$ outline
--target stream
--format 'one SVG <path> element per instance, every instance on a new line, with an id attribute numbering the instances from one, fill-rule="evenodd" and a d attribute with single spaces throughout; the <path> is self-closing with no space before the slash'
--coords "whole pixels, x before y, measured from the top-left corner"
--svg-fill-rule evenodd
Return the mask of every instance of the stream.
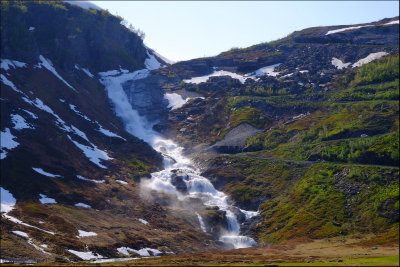
<path id="1" fill-rule="evenodd" d="M 128 81 L 133 81 L 145 78 L 150 75 L 150 70 L 144 69 L 129 73 L 124 73 L 120 75 L 111 75 L 103 74 L 99 81 L 104 85 L 109 98 L 114 105 L 114 109 L 117 116 L 121 118 L 127 131 L 131 134 L 142 139 L 163 155 L 164 169 L 160 171 L 151 174 L 151 178 L 142 184 L 150 189 L 175 195 L 177 199 L 183 201 L 190 198 L 200 199 L 205 206 L 213 207 L 217 206 L 221 210 L 225 212 L 228 226 L 228 230 L 223 233 L 219 236 L 219 240 L 232 245 L 236 248 L 254 247 L 256 243 L 251 237 L 240 235 L 240 225 L 237 218 L 233 210 L 238 208 L 232 206 L 229 202 L 228 196 L 222 192 L 215 189 L 211 182 L 206 178 L 200 175 L 200 171 L 189 158 L 184 155 L 182 147 L 170 140 L 165 138 L 160 134 L 151 129 L 153 125 L 133 109 L 123 88 L 122 84 Z M 178 170 L 181 175 L 182 180 L 186 186 L 186 191 L 178 190 L 173 184 L 171 178 Z M 199 226 L 204 232 L 207 231 L 206 227 L 199 213 L 193 211 L 199 220 Z M 257 212 L 240 210 L 244 215 L 248 219 L 258 214 Z M 109 73 L 115 74 L 111 70 Z"/>

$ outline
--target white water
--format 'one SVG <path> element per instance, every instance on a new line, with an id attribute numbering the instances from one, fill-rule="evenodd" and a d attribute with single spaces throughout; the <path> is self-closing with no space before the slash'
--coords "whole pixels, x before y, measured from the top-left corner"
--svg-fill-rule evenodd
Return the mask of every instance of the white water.
<path id="1" fill-rule="evenodd" d="M 232 244 L 236 248 L 252 247 L 257 243 L 250 237 L 239 235 L 240 227 L 236 215 L 231 211 L 232 207 L 228 202 L 228 197 L 223 192 L 216 190 L 209 180 L 201 176 L 199 171 L 194 165 L 188 157 L 184 156 L 183 152 L 183 148 L 176 144 L 171 140 L 165 138 L 156 132 L 152 130 L 152 125 L 139 115 L 137 111 L 132 109 L 127 96 L 122 87 L 123 83 L 129 80 L 137 80 L 145 78 L 150 74 L 148 70 L 141 70 L 131 73 L 123 74 L 119 76 L 103 75 L 100 81 L 104 85 L 110 99 L 114 105 L 116 115 L 120 117 L 124 123 L 126 130 L 133 135 L 142 139 L 148 143 L 157 151 L 161 153 L 164 157 L 164 169 L 158 172 L 152 173 L 151 178 L 142 184 L 146 187 L 158 191 L 176 195 L 179 200 L 183 200 L 191 198 L 200 198 L 205 206 L 218 206 L 220 210 L 225 211 L 227 219 L 228 231 L 220 237 L 221 241 Z M 171 176 L 175 169 L 187 176 L 182 180 L 186 183 L 188 194 L 180 193 L 171 182 Z M 241 210 L 247 218 L 253 217 L 256 213 Z M 199 225 L 202 229 L 204 225 Z"/>

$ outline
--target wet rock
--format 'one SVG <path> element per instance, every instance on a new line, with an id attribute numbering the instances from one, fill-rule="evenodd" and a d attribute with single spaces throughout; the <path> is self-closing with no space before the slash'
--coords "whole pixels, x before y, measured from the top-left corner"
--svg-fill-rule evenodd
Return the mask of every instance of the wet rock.
<path id="1" fill-rule="evenodd" d="M 188 191 L 186 184 L 184 181 L 184 180 L 188 180 L 189 178 L 187 174 L 179 170 L 172 170 L 171 177 L 171 182 L 176 188 L 179 192 L 186 194 Z"/>
<path id="2" fill-rule="evenodd" d="M 259 215 L 257 215 L 247 220 L 243 223 L 241 224 L 240 233 L 242 235 L 250 236 L 253 234 L 254 230 L 255 227 L 262 221 L 262 217 Z"/>

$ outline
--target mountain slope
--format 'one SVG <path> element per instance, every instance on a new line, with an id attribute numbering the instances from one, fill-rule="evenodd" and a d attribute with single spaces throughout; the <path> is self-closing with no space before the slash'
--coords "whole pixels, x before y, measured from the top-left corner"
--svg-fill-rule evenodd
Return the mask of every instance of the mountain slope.
<path id="1" fill-rule="evenodd" d="M 392 244 L 398 241 L 398 162 L 399 92 L 398 79 L 398 17 L 366 24 L 311 28 L 296 32 L 280 40 L 225 52 L 215 57 L 195 59 L 170 65 L 144 44 L 138 34 L 123 25 L 122 19 L 96 9 L 85 9 L 62 2 L 8 2 L 1 5 L 1 187 L 2 205 L 1 228 L 2 258 L 55 262 L 62 262 L 136 256 L 153 256 L 231 248 L 218 237 L 228 229 L 227 210 L 206 206 L 200 198 L 190 196 L 181 201 L 189 175 L 182 170 L 185 166 L 195 174 L 194 186 L 206 192 L 220 190 L 226 193 L 237 207 L 235 213 L 242 234 L 255 239 L 259 246 L 296 239 L 305 240 L 336 237 L 369 236 L 374 244 Z M 171 171 L 168 181 L 179 196 L 143 186 L 150 176 L 163 176 L 163 163 L 181 163 L 164 155 L 167 146 L 181 149 L 171 142 L 160 143 L 160 154 L 138 136 L 148 141 L 147 132 L 140 132 L 145 117 L 146 123 L 182 145 L 203 170 L 202 178 L 195 167 L 187 164 Z"/>
<path id="2" fill-rule="evenodd" d="M 311 239 L 371 233 L 377 236 L 372 242 L 396 242 L 398 238 L 398 213 L 399 113 L 398 104 L 399 98 L 398 17 L 361 25 L 351 25 L 311 28 L 296 32 L 283 39 L 246 48 L 227 51 L 215 57 L 196 59 L 175 64 L 159 71 L 171 85 L 163 87 L 168 92 L 181 94 L 186 100 L 184 105 L 170 112 L 169 120 L 160 129 L 186 146 L 188 153 L 194 153 L 204 169 L 203 175 L 209 178 L 218 189 L 228 193 L 236 205 L 244 209 L 259 210 L 260 216 L 242 226 L 242 231 L 253 236 L 262 244 L 273 242 L 284 242 L 290 239 Z M 220 153 L 234 154 L 229 156 Z"/>
<path id="3" fill-rule="evenodd" d="M 141 197 L 140 179 L 162 168 L 162 156 L 146 143 L 126 131 L 124 123 L 115 114 L 115 107 L 109 99 L 111 93 L 105 90 L 104 81 L 107 76 L 137 71 L 148 73 L 166 63 L 146 47 L 138 36 L 120 24 L 121 19 L 104 12 L 81 8 L 60 2 L 8 2 L 2 3 L 1 40 L 1 182 L 2 196 L 9 196 L 9 204 L 2 207 L 2 259 L 32 259 L 42 261 L 64 261 L 96 258 L 97 254 L 106 257 L 125 257 L 129 255 L 176 253 L 204 249 L 204 244 L 208 244 L 208 250 L 223 246 L 214 242 L 214 238 L 199 229 L 196 217 L 183 217 L 178 211 L 172 214 L 155 202 L 150 202 Z M 135 96 L 150 100 L 145 108 L 153 111 L 153 116 L 166 111 L 166 105 L 162 91 L 156 89 L 139 92 Z"/>

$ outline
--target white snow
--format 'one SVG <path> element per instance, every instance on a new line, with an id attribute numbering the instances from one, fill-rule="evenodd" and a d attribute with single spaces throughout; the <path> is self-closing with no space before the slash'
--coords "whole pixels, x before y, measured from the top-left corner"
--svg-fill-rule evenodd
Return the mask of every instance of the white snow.
<path id="1" fill-rule="evenodd" d="M 95 77 L 94 76 L 87 68 L 82 68 L 76 64 L 74 65 L 75 69 L 83 71 L 85 74 L 91 78 Z"/>
<path id="2" fill-rule="evenodd" d="M 14 127 L 12 127 L 16 130 L 29 129 L 34 129 L 31 125 L 27 124 L 24 118 L 21 116 L 17 114 L 11 114 L 11 120 L 14 124 Z"/>
<path id="3" fill-rule="evenodd" d="M 71 124 L 71 128 L 74 132 L 76 134 L 82 138 L 90 143 L 91 143 L 84 132 L 80 131 L 79 129 L 72 125 Z"/>
<path id="4" fill-rule="evenodd" d="M 97 130 L 107 136 L 112 137 L 114 137 L 122 139 L 125 141 L 126 141 L 126 139 L 110 131 L 105 129 L 98 123 L 97 122 L 99 129 Z"/>
<path id="5" fill-rule="evenodd" d="M 146 124 L 146 121 L 139 115 L 137 111 L 133 109 L 124 90 L 123 91 L 122 84 L 129 80 L 137 80 L 146 78 L 149 75 L 150 71 L 146 69 L 142 69 L 131 73 L 123 74 L 119 76 L 115 77 L 109 76 L 104 76 L 99 80 L 105 87 L 108 94 L 109 99 L 113 102 L 115 109 L 116 115 L 124 121 L 125 125 L 125 129 L 133 135 L 143 139 L 146 139 L 150 137 L 147 133 L 147 131 L 141 126 Z"/>
<path id="6" fill-rule="evenodd" d="M 327 35 L 333 34 L 349 30 L 360 29 L 358 28 L 368 27 L 375 26 L 373 25 L 365 25 L 361 26 L 357 26 L 349 27 L 333 30 L 328 31 L 326 34 Z"/>
<path id="7" fill-rule="evenodd" d="M 123 185 L 127 185 L 128 183 L 126 181 L 120 180 L 116 180 L 117 182 L 123 184 Z"/>
<path id="8" fill-rule="evenodd" d="M 12 88 L 12 90 L 13 90 L 26 96 L 25 93 L 24 93 L 18 89 L 17 89 L 15 85 L 10 81 L 2 74 L 0 76 L 3 83 L 8 86 Z"/>
<path id="9" fill-rule="evenodd" d="M 148 58 L 146 58 L 144 63 L 145 65 L 148 70 L 154 70 L 160 68 L 161 65 L 160 62 L 158 62 L 154 55 L 150 54 L 148 50 L 146 50 Z"/>
<path id="10" fill-rule="evenodd" d="M 10 69 L 10 67 L 15 68 L 19 68 L 26 67 L 27 65 L 27 63 L 22 62 L 14 60 L 5 59 L 1 59 L 0 68 L 5 70 L 6 71 Z"/>
<path id="11" fill-rule="evenodd" d="M 188 102 L 189 98 L 183 99 L 184 98 L 180 95 L 176 93 L 166 93 L 164 96 L 164 98 L 168 100 L 169 104 L 168 107 L 172 109 L 170 110 L 174 110 L 177 109 L 181 107 Z"/>
<path id="12" fill-rule="evenodd" d="M 24 232 L 20 231 L 12 231 L 13 233 L 17 235 L 25 238 L 29 238 L 28 234 Z"/>
<path id="13" fill-rule="evenodd" d="M 70 133 L 74 133 L 78 135 L 87 141 L 90 145 L 90 147 L 81 144 L 75 141 L 68 135 L 67 136 L 77 147 L 83 151 L 86 156 L 94 163 L 102 168 L 106 168 L 104 165 L 100 164 L 100 159 L 108 160 L 112 158 L 107 155 L 107 153 L 99 149 L 87 138 L 86 134 L 81 131 L 77 128 L 71 124 L 71 127 L 67 126 L 65 122 L 56 114 L 52 110 L 51 108 L 44 104 L 41 100 L 37 98 L 34 102 L 29 100 L 25 98 L 25 101 L 36 106 L 37 107 L 53 115 L 56 119 L 58 124 L 57 126 L 61 129 L 65 131 Z M 70 108 L 77 112 L 81 113 L 76 110 L 75 106 L 71 105 L 70 104 Z"/>
<path id="14" fill-rule="evenodd" d="M 295 73 L 288 73 L 290 74 L 283 75 L 282 78 L 290 77 Z"/>
<path id="15" fill-rule="evenodd" d="M 91 78 L 95 77 L 94 76 L 89 70 L 85 68 L 81 68 L 82 71 Z"/>
<path id="16" fill-rule="evenodd" d="M 20 231 L 16 230 L 18 231 L 12 231 L 12 233 L 13 233 L 24 238 L 25 238 L 29 239 L 26 241 L 36 249 L 45 254 L 49 255 L 51 254 L 43 250 L 44 249 L 40 247 L 35 244 L 34 243 L 32 239 L 30 238 L 29 237 L 27 233 Z M 45 246 L 46 249 L 47 247 L 47 245 L 42 245 L 40 246 Z"/>
<path id="17" fill-rule="evenodd" d="M 86 208 L 91 208 L 91 206 L 84 203 L 78 203 L 73 206 Z"/>
<path id="18" fill-rule="evenodd" d="M 65 0 L 63 1 L 72 5 L 78 6 L 84 9 L 95 9 L 101 11 L 102 11 L 102 8 L 101 8 L 95 4 L 89 1 L 69 1 Z"/>
<path id="19" fill-rule="evenodd" d="M 40 194 L 40 199 L 39 199 L 42 204 L 57 204 L 56 200 L 52 198 L 49 198 L 45 195 L 44 194 Z"/>
<path id="20" fill-rule="evenodd" d="M 396 21 L 392 21 L 384 24 L 384 25 L 388 25 L 399 24 L 399 20 L 394 20 Z"/>
<path id="21" fill-rule="evenodd" d="M 336 68 L 340 70 L 348 67 L 351 63 L 352 62 L 345 63 L 340 60 L 340 59 L 333 57 L 332 58 L 332 62 L 331 60 L 332 65 L 336 67 Z"/>
<path id="22" fill-rule="evenodd" d="M 80 238 L 80 237 L 84 237 L 97 236 L 97 233 L 88 231 L 78 230 L 79 234 L 77 237 Z"/>
<path id="23" fill-rule="evenodd" d="M 49 245 L 44 244 L 40 245 L 42 248 L 48 248 L 48 246 Z"/>
<path id="24" fill-rule="evenodd" d="M 280 74 L 278 73 L 280 72 L 275 72 L 274 69 L 280 65 L 282 64 L 280 63 L 276 63 L 278 64 L 275 64 L 263 67 L 251 73 L 245 74 L 250 76 L 257 77 L 263 76 L 265 75 L 275 77 Z"/>
<path id="25" fill-rule="evenodd" d="M 30 115 L 32 118 L 37 119 L 38 119 L 38 116 L 37 116 L 33 113 L 24 109 L 20 109 Z"/>
<path id="26" fill-rule="evenodd" d="M 303 73 L 308 73 L 310 71 L 306 70 L 301 70 L 298 72 Z"/>
<path id="27" fill-rule="evenodd" d="M 119 254 L 123 254 L 127 256 L 129 256 L 129 252 L 132 252 L 138 254 L 143 257 L 149 257 L 151 256 L 149 252 L 153 252 L 151 253 L 155 256 L 161 255 L 162 253 L 162 252 L 156 249 L 148 248 L 143 248 L 139 250 L 137 250 L 127 247 L 119 247 L 121 248 L 117 248 L 117 250 Z"/>
<path id="28" fill-rule="evenodd" d="M 13 209 L 14 209 L 14 205 L 16 204 L 16 200 L 13 196 L 9 191 L 4 189 L 1 186 L 0 189 L 1 208 L 0 210 L 2 214 L 3 212 L 7 213 Z"/>
<path id="29" fill-rule="evenodd" d="M 63 99 L 59 99 L 60 102 L 65 103 L 65 100 Z"/>
<path id="30" fill-rule="evenodd" d="M 252 75 L 246 74 L 248 75 L 242 75 L 235 73 L 227 71 L 221 70 L 213 70 L 215 71 L 211 74 L 203 76 L 197 77 L 193 77 L 190 79 L 188 79 L 182 80 L 186 83 L 201 84 L 199 83 L 207 82 L 210 77 L 227 76 L 229 76 L 240 81 L 243 85 L 247 79 L 254 79 L 254 77 L 248 77 Z"/>
<path id="31" fill-rule="evenodd" d="M 67 251 L 75 255 L 83 260 L 84 260 L 98 259 L 105 258 L 99 254 L 95 254 L 92 252 L 91 251 L 85 252 L 76 251 L 71 249 L 67 249 Z"/>
<path id="32" fill-rule="evenodd" d="M 69 106 L 75 113 L 83 118 L 88 121 L 91 121 L 88 117 L 78 110 L 75 105 L 69 104 Z"/>
<path id="33" fill-rule="evenodd" d="M 5 130 L 0 132 L 1 148 L 2 151 L 0 155 L 0 159 L 4 159 L 7 155 L 8 152 L 19 145 L 19 143 L 13 140 L 16 138 L 16 137 L 12 135 L 9 129 L 10 128 L 5 128 Z"/>
<path id="34" fill-rule="evenodd" d="M 351 68 L 358 67 L 359 67 L 365 64 L 369 63 L 382 57 L 388 55 L 388 53 L 386 52 L 379 52 L 375 53 L 372 53 L 370 54 L 366 57 L 359 60 L 351 66 L 353 67 Z"/>
<path id="35" fill-rule="evenodd" d="M 31 26 L 30 26 L 28 30 L 31 31 L 35 30 L 35 27 Z"/>
<path id="36" fill-rule="evenodd" d="M 16 204 L 16 199 L 6 190 L 1 187 L 0 186 L 1 192 L 0 190 L 1 196 L 1 208 L 2 216 L 7 219 L 15 223 L 19 224 L 39 230 L 49 234 L 53 235 L 56 233 L 49 231 L 45 230 L 29 224 L 25 223 L 18 219 L 7 214 L 9 212 L 14 209 L 14 205 Z"/>
<path id="37" fill-rule="evenodd" d="M 203 232 L 207 232 L 207 230 L 205 226 L 204 222 L 201 216 L 197 211 L 196 214 L 198 218 L 200 225 L 201 228 Z"/>
<path id="38" fill-rule="evenodd" d="M 60 76 L 55 69 L 52 64 L 51 61 L 45 58 L 41 55 L 40 54 L 39 58 L 41 61 L 42 62 L 38 64 L 39 68 L 41 68 L 43 66 L 48 70 L 51 72 L 65 84 L 76 92 L 77 92 L 75 88 L 73 87 Z"/>
<path id="39" fill-rule="evenodd" d="M 121 73 L 119 70 L 112 70 L 104 72 L 99 72 L 98 74 L 103 77 L 112 76 L 113 76 L 117 75 Z"/>
<path id="40" fill-rule="evenodd" d="M 43 175 L 46 176 L 53 178 L 61 178 L 64 176 L 52 174 L 47 172 L 40 168 L 36 168 L 32 167 L 32 169 L 38 173 Z"/>
<path id="41" fill-rule="evenodd" d="M 103 183 L 106 181 L 104 180 L 99 180 L 89 179 L 84 177 L 80 175 L 76 175 L 77 178 L 83 180 L 92 182 L 97 183 Z"/>
<path id="42" fill-rule="evenodd" d="M 149 223 L 145 220 L 140 218 L 138 220 L 142 223 L 146 225 Z"/>
<path id="43" fill-rule="evenodd" d="M 101 160 L 108 160 L 113 158 L 109 157 L 107 153 L 97 148 L 94 144 L 90 143 L 93 147 L 86 146 L 79 143 L 75 141 L 68 135 L 67 136 L 85 155 L 88 159 L 98 166 L 102 168 L 107 168 L 107 167 L 101 164 L 100 161 Z"/>

